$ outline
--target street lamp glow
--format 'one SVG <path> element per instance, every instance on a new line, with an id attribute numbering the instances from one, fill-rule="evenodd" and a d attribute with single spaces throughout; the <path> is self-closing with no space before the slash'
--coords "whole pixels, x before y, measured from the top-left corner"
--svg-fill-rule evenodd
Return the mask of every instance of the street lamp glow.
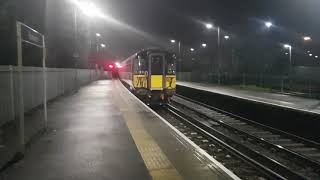
<path id="1" fill-rule="evenodd" d="M 226 35 L 223 37 L 227 40 L 231 37 L 227 35 Z"/>
<path id="2" fill-rule="evenodd" d="M 273 26 L 272 22 L 265 22 L 265 26 L 268 28 L 272 27 Z"/>
<path id="3" fill-rule="evenodd" d="M 202 46 L 204 48 L 208 45 L 206 43 L 202 43 L 201 47 Z"/>
<path id="4" fill-rule="evenodd" d="M 169 41 L 172 43 L 174 43 L 177 42 L 173 39 Z"/>
<path id="5" fill-rule="evenodd" d="M 105 17 L 105 16 L 93 3 L 85 1 L 75 0 L 71 0 L 71 2 L 75 4 L 85 15 L 92 17 Z"/>
<path id="6" fill-rule="evenodd" d="M 284 48 L 289 49 L 291 48 L 291 45 L 288 44 L 284 44 Z"/>
<path id="7" fill-rule="evenodd" d="M 104 44 L 100 44 L 101 47 L 104 48 L 107 46 Z"/>
<path id="8" fill-rule="evenodd" d="M 214 26 L 210 23 L 208 23 L 205 25 L 207 29 L 212 29 L 213 27 Z"/>
<path id="9" fill-rule="evenodd" d="M 96 33 L 96 35 L 97 37 L 101 37 L 101 34 L 100 33 Z"/>
<path id="10" fill-rule="evenodd" d="M 305 36 L 303 37 L 304 41 L 310 41 L 311 39 L 311 37 L 307 36 Z"/>
<path id="11" fill-rule="evenodd" d="M 193 52 L 194 50 L 194 48 L 190 48 L 190 51 Z"/>
<path id="12" fill-rule="evenodd" d="M 116 67 L 118 68 L 122 68 L 122 66 L 119 62 L 115 62 Z"/>

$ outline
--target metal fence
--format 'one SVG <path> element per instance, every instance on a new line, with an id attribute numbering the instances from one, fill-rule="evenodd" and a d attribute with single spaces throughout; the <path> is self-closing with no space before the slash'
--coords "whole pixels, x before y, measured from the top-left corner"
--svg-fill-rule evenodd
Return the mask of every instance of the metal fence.
<path id="1" fill-rule="evenodd" d="M 47 99 L 50 100 L 67 92 L 74 90 L 79 86 L 84 85 L 90 82 L 98 79 L 101 75 L 99 71 L 95 69 L 73 69 L 51 68 L 47 68 Z M 19 103 L 18 94 L 19 88 L 17 67 L 11 66 L 0 66 L 0 125 L 1 125 L 13 119 L 18 116 L 17 108 Z M 39 106 L 42 105 L 43 97 L 43 83 L 42 68 L 36 67 L 23 67 L 24 97 L 24 107 L 26 112 Z"/>
<path id="2" fill-rule="evenodd" d="M 244 74 L 246 73 L 238 74 L 211 74 L 200 72 L 181 72 L 177 74 L 178 80 L 183 81 L 199 82 L 206 83 L 210 83 L 220 85 L 238 87 L 256 90 L 272 91 L 276 91 L 300 96 L 316 98 L 320 98 L 320 79 L 317 79 L 318 75 L 314 74 L 313 78 L 299 75 L 301 74 L 296 73 L 289 76 L 283 75 L 285 76 L 266 74 Z"/>

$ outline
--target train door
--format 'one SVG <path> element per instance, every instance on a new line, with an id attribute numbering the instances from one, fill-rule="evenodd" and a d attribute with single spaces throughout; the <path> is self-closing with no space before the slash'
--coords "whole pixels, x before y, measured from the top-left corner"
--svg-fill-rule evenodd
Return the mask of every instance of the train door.
<path id="1" fill-rule="evenodd" d="M 149 54 L 149 60 L 150 78 L 150 89 L 153 90 L 163 90 L 164 86 L 164 80 L 163 76 L 165 73 L 165 56 L 162 54 L 159 53 Z"/>

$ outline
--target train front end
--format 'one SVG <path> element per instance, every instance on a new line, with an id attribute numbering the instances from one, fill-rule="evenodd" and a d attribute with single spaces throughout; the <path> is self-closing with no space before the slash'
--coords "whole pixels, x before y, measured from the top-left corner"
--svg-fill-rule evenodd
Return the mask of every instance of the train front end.
<path id="1" fill-rule="evenodd" d="M 150 52 L 148 55 L 149 66 L 149 70 L 150 90 L 148 96 L 147 101 L 151 103 L 166 103 L 170 102 L 170 98 L 175 94 L 176 88 L 176 59 L 174 55 L 167 52 Z"/>
<path id="2" fill-rule="evenodd" d="M 166 51 L 154 50 L 149 50 L 138 54 L 135 62 L 133 66 L 134 67 L 133 84 L 135 85 L 136 93 L 139 96 L 148 104 L 165 104 L 169 102 L 171 97 L 175 94 L 176 88 L 176 59 L 175 55 Z"/>

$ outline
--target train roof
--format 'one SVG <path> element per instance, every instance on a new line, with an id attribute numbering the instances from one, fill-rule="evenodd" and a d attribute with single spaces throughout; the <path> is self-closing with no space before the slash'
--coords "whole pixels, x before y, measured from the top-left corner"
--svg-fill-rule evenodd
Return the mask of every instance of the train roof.
<path id="1" fill-rule="evenodd" d="M 143 49 L 132 55 L 122 62 L 125 62 L 130 59 L 134 58 L 136 56 L 143 55 L 141 56 L 146 55 L 149 54 L 147 53 L 154 52 L 165 53 L 174 54 L 174 53 L 164 49 L 158 48 L 145 48 L 147 49 Z"/>
<path id="2" fill-rule="evenodd" d="M 135 54 L 138 54 L 136 55 L 147 53 L 151 51 L 154 52 L 159 52 L 172 53 L 164 49 L 158 48 L 145 48 L 147 49 L 143 49 Z"/>

